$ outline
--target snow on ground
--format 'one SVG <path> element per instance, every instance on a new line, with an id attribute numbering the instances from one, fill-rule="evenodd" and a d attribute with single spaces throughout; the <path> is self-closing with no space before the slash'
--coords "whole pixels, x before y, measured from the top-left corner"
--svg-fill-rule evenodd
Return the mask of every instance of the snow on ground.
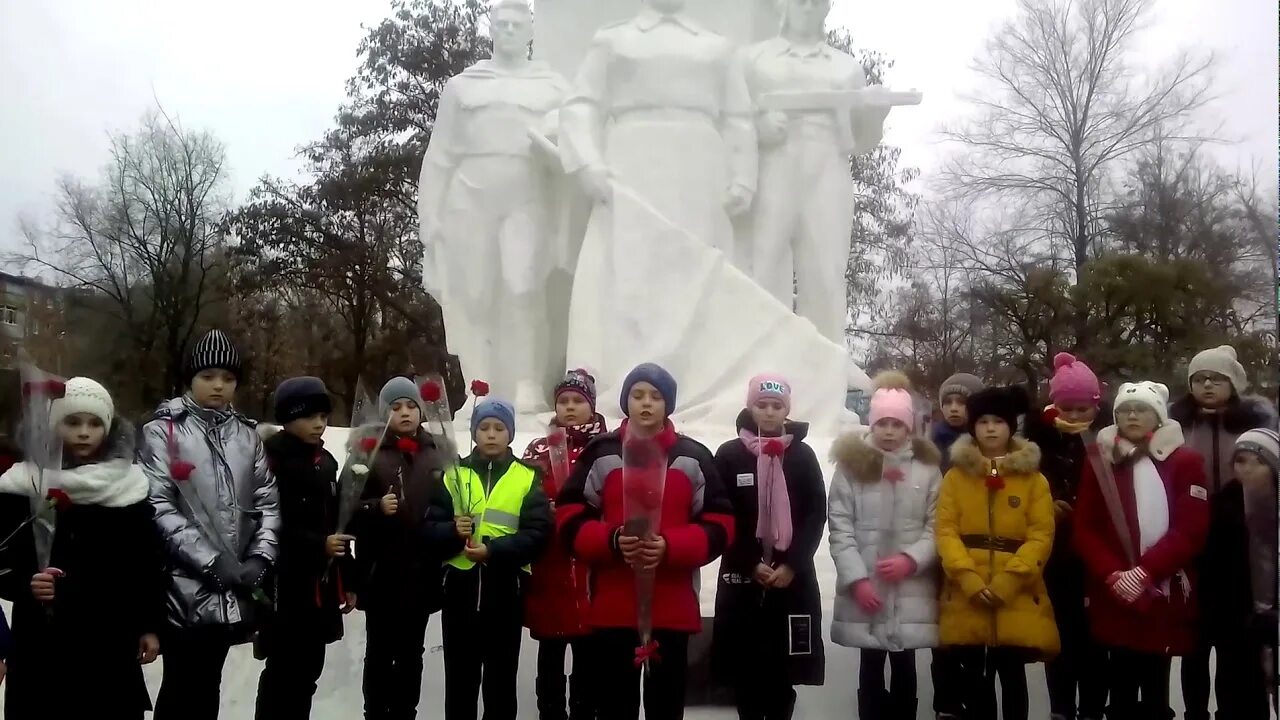
<path id="1" fill-rule="evenodd" d="M 824 720 L 828 718 L 854 717 L 858 667 L 858 652 L 830 644 L 830 615 L 835 582 L 835 568 L 824 542 L 816 558 L 816 567 L 824 598 L 824 633 L 827 655 L 827 685 L 820 688 L 800 688 L 795 720 Z M 361 676 L 365 642 L 363 613 L 356 612 L 346 617 L 345 639 L 328 647 L 325 667 L 315 698 L 312 717 L 327 720 L 353 720 L 362 716 Z M 260 663 L 253 659 L 249 646 L 233 647 L 224 670 L 221 715 L 224 720 L 249 720 L 253 714 Z M 425 720 L 443 717 L 443 661 L 439 616 L 433 617 L 427 631 L 424 675 L 419 716 Z M 522 645 L 519 680 L 520 694 L 519 720 L 537 719 L 534 689 L 537 643 L 526 636 Z M 1047 718 L 1049 713 L 1042 665 L 1034 665 L 1027 668 L 1031 700 L 1031 718 Z M 929 652 L 917 652 L 919 718 L 931 718 L 932 689 L 929 677 Z M 702 572 L 701 598 L 703 617 L 713 616 L 717 566 L 715 562 Z M 727 720 L 737 716 L 731 708 L 692 708 L 685 714 L 688 720 Z M 347 429 L 331 428 L 325 435 L 326 446 L 342 463 Z M 159 688 L 164 657 L 144 670 L 153 699 Z M 693 435 L 713 450 L 730 437 L 727 433 L 701 434 L 694 431 Z M 809 438 L 808 442 L 825 461 L 832 438 Z M 1176 661 L 1171 673 L 1175 708 L 1180 714 L 1182 705 L 1178 689 L 1179 672 Z M 513 446 L 519 454 L 536 435 L 531 433 L 518 433 Z M 467 429 L 459 425 L 457 438 L 467 438 Z M 828 483 L 834 467 L 825 463 Z"/>

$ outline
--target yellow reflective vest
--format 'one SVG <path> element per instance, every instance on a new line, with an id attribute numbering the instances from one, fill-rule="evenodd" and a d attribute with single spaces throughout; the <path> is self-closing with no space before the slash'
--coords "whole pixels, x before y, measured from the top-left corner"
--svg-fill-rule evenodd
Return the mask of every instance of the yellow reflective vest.
<path id="1" fill-rule="evenodd" d="M 455 517 L 470 516 L 475 519 L 474 537 L 483 540 L 514 535 L 519 529 L 520 516 L 524 501 L 537 477 L 534 470 L 518 461 L 512 461 L 504 474 L 493 483 L 489 493 L 485 492 L 485 477 L 462 463 L 444 473 L 444 480 L 452 500 Z M 448 561 L 447 565 L 463 570 L 473 568 L 476 564 L 460 553 Z M 523 571 L 530 572 L 529 566 L 524 566 Z"/>

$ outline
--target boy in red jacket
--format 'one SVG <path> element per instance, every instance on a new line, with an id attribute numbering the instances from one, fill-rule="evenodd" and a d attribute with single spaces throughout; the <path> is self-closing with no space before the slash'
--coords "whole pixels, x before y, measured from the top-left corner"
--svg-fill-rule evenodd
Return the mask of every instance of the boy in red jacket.
<path id="1" fill-rule="evenodd" d="M 633 720 L 639 716 L 640 696 L 635 569 L 655 571 L 652 621 L 658 656 L 650 658 L 644 691 L 645 716 L 653 719 L 676 720 L 683 717 L 688 639 L 701 628 L 699 600 L 694 580 L 700 568 L 716 559 L 733 539 L 732 504 L 714 468 L 713 458 L 706 446 L 676 432 L 669 418 L 676 405 L 676 382 L 667 371 L 652 363 L 636 367 L 623 382 L 621 408 L 627 416 L 619 430 L 602 436 L 586 448 L 558 500 L 557 524 L 562 537 L 574 556 L 590 565 L 594 580 L 588 621 L 595 630 L 593 658 L 598 675 L 599 717 L 603 720 Z M 622 447 L 629 435 L 653 438 L 666 453 L 667 462 L 659 531 L 653 539 L 624 536 Z"/>
<path id="2" fill-rule="evenodd" d="M 1098 432 L 1097 454 L 1086 461 L 1075 513 L 1074 541 L 1085 564 L 1090 628 L 1096 641 L 1110 649 L 1110 702 L 1107 717 L 1146 720 L 1168 717 L 1170 658 L 1191 653 L 1197 644 L 1198 594 L 1194 564 L 1203 549 L 1209 521 L 1209 507 L 1203 463 L 1199 454 L 1185 447 L 1181 426 L 1167 417 L 1168 388 L 1156 382 L 1122 384 L 1115 400 L 1115 425 Z"/>
<path id="3" fill-rule="evenodd" d="M 586 616 L 589 603 L 587 566 L 573 560 L 562 543 L 553 539 L 533 567 L 525 597 L 525 624 L 533 638 L 539 641 L 536 686 L 540 720 L 592 720 L 595 716 L 587 643 L 590 631 Z M 607 430 L 604 419 L 596 410 L 595 379 L 584 370 L 572 370 L 554 390 L 555 424 L 564 433 L 568 465 L 572 468 L 588 443 Z M 543 488 L 548 498 L 557 497 L 565 478 L 557 479 L 552 466 L 549 438 L 540 438 L 529 444 L 522 459 L 542 471 Z M 573 651 L 573 670 L 569 681 L 568 715 L 566 711 L 565 656 L 571 646 Z"/>

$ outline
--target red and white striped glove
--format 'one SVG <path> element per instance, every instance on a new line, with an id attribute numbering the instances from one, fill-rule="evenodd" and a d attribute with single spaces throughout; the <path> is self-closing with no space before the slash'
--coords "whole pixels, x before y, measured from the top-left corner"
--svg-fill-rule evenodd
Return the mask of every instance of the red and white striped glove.
<path id="1" fill-rule="evenodd" d="M 1143 595 L 1150 586 L 1150 579 L 1145 569 L 1139 566 L 1124 572 L 1114 573 L 1110 579 L 1112 591 L 1119 599 L 1127 604 L 1131 604 Z"/>

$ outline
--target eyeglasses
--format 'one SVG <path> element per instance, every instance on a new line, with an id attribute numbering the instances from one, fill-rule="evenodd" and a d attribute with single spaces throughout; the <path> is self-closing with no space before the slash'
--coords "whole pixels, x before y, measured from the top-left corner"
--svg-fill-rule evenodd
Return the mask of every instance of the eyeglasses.
<path id="1" fill-rule="evenodd" d="M 1156 414 L 1153 409 L 1144 405 L 1124 405 L 1114 410 L 1117 416 L 1127 415 L 1132 416 L 1141 416 L 1145 414 Z"/>
<path id="2" fill-rule="evenodd" d="M 1229 379 L 1227 377 L 1214 373 L 1201 372 L 1203 373 L 1197 373 L 1190 378 L 1192 385 L 1209 385 L 1220 386 L 1229 383 Z"/>

